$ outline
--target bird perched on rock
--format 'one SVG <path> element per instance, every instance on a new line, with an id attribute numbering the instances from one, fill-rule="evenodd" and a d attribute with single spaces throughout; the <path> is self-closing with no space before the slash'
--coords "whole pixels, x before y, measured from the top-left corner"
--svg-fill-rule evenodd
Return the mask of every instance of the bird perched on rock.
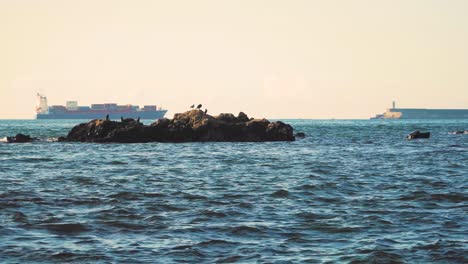
<path id="1" fill-rule="evenodd" d="M 199 104 L 197 107 L 197 109 L 200 109 L 202 106 L 202 104 Z"/>
<path id="2" fill-rule="evenodd" d="M 106 120 L 109 121 L 109 114 L 106 115 Z"/>
<path id="3" fill-rule="evenodd" d="M 140 117 L 137 118 L 137 123 L 140 123 Z"/>
<path id="4" fill-rule="evenodd" d="M 191 109 L 194 108 L 195 105 L 193 103 L 190 107 Z"/>
<path id="5" fill-rule="evenodd" d="M 207 109 L 205 109 L 204 113 L 206 116 L 207 112 Z"/>
<path id="6" fill-rule="evenodd" d="M 123 116 L 121 116 L 121 122 L 125 121 L 124 120 Z"/>

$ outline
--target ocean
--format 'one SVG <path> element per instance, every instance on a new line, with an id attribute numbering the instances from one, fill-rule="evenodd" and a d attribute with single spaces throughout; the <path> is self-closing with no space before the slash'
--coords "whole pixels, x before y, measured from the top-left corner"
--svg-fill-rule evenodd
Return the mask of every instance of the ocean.
<path id="1" fill-rule="evenodd" d="M 468 263 L 468 135 L 453 135 L 448 132 L 468 129 L 468 120 L 296 120 L 284 120 L 292 125 L 296 132 L 304 132 L 307 137 L 291 142 L 246 143 L 176 143 L 117 144 L 59 143 L 53 139 L 64 135 L 81 120 L 0 120 L 0 138 L 21 133 L 41 138 L 39 142 L 20 144 L 0 143 L 0 263 L 7 263 L 227 263 Z M 405 136 L 414 130 L 431 131 L 431 139 L 405 141 Z"/>

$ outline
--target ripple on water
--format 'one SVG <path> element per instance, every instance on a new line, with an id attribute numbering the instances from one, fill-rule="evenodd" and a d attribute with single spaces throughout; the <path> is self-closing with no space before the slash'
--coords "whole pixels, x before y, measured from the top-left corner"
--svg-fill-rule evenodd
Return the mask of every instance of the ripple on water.
<path id="1" fill-rule="evenodd" d="M 467 254 L 466 243 L 461 241 L 443 240 L 439 239 L 439 240 L 422 244 L 420 243 L 412 248 L 414 252 L 429 252 L 430 256 L 431 256 L 432 260 L 453 263 L 467 263 Z"/>
<path id="2" fill-rule="evenodd" d="M 26 157 L 22 158 L 12 159 L 11 162 L 20 163 L 36 163 L 51 162 L 55 160 L 51 158 L 39 157 Z"/>
<path id="3" fill-rule="evenodd" d="M 342 258 L 342 260 L 349 261 L 349 263 L 358 264 L 363 263 L 361 264 L 368 263 L 380 263 L 384 264 L 397 263 L 405 263 L 405 262 L 401 255 L 397 254 L 393 252 L 389 252 L 385 251 L 376 250 L 368 253 L 364 253 L 364 255 L 350 258 L 344 257 L 346 258 Z"/>
<path id="4" fill-rule="evenodd" d="M 140 194 L 126 191 L 124 191 L 122 192 L 115 193 L 108 195 L 107 194 L 107 198 L 111 198 L 119 200 L 133 201 L 137 200 L 141 200 L 142 198 Z"/>
<path id="5" fill-rule="evenodd" d="M 108 165 L 126 165 L 129 163 L 119 160 L 115 160 L 108 162 Z"/>
<path id="6" fill-rule="evenodd" d="M 264 227 L 257 227 L 245 225 L 241 225 L 239 226 L 229 227 L 228 230 L 233 234 L 237 236 L 256 236 L 265 233 L 265 231 L 266 231 Z"/>
<path id="7" fill-rule="evenodd" d="M 222 212 L 209 210 L 204 210 L 199 213 L 204 216 L 218 218 L 222 218 L 227 217 L 227 214 Z"/>
<path id="8" fill-rule="evenodd" d="M 401 196 L 400 195 L 399 199 L 405 201 L 416 201 L 421 200 L 425 201 L 444 202 L 448 202 L 457 203 L 464 202 L 468 201 L 468 195 L 467 195 L 463 193 L 431 193 L 424 191 L 415 191 Z"/>
<path id="9" fill-rule="evenodd" d="M 289 196 L 289 192 L 287 190 L 281 189 L 279 190 L 278 190 L 272 193 L 271 196 L 275 198 L 287 198 Z"/>

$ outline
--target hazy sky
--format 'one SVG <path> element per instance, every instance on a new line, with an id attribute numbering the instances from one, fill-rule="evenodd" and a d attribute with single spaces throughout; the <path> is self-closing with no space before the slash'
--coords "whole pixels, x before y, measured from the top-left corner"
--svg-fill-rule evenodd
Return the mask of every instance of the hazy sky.
<path id="1" fill-rule="evenodd" d="M 245 111 L 249 115 L 272 118 L 367 118 L 388 108 L 395 98 L 399 107 L 468 108 L 468 0 L 462 0 L 263 0 L 192 0 L 182 1 L 130 0 L 126 1 L 76 0 L 0 0 L 0 118 L 33 118 L 36 91 L 42 91 L 48 96 L 49 104 L 64 104 L 66 100 L 78 100 L 81 105 L 103 102 L 142 104 L 156 104 L 168 109 L 170 118 L 176 112 L 185 111 L 192 103 L 203 103 L 211 114 Z"/>

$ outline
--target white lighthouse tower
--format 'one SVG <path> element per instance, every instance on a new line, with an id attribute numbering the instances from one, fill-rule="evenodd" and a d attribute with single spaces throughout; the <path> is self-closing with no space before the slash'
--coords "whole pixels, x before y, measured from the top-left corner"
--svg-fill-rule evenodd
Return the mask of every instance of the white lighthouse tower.
<path id="1" fill-rule="evenodd" d="M 47 97 L 42 95 L 39 93 L 37 93 L 36 100 L 36 113 L 39 114 L 48 114 L 49 111 L 48 110 Z"/>

